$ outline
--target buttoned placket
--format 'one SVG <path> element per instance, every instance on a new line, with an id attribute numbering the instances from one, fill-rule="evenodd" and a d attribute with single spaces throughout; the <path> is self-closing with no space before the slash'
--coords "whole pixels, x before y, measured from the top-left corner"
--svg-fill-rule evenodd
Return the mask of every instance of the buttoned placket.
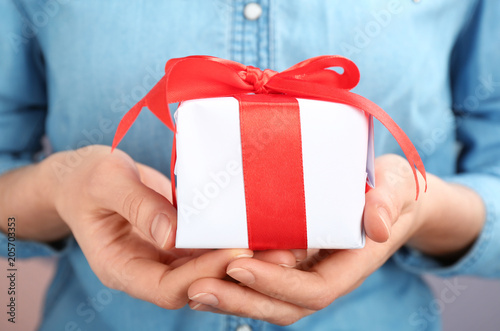
<path id="1" fill-rule="evenodd" d="M 231 2 L 232 8 L 231 41 L 231 59 L 238 62 L 263 69 L 269 68 L 271 63 L 270 27 L 270 0 L 234 0 Z M 224 329 L 230 331 L 251 331 L 264 330 L 266 323 L 256 320 L 227 315 L 225 317 L 225 325 Z"/>
<path id="2" fill-rule="evenodd" d="M 231 59 L 246 65 L 251 65 L 263 69 L 270 68 L 271 62 L 271 38 L 270 5 L 269 0 L 234 0 L 232 3 L 233 10 L 231 31 Z"/>

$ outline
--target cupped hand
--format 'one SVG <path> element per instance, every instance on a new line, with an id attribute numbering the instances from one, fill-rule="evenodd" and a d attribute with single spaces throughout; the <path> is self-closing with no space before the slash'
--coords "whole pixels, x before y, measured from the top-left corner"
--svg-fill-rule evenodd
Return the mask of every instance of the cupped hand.
<path id="1" fill-rule="evenodd" d="M 55 154 L 44 161 L 56 165 L 78 154 L 85 154 L 80 163 L 57 175 L 53 187 L 49 193 L 59 216 L 69 227 L 93 270 L 104 285 L 124 291 L 133 296 L 153 303 L 163 308 L 174 309 L 183 307 L 188 301 L 187 290 L 192 283 L 199 279 L 210 277 L 216 279 L 226 278 L 226 268 L 230 262 L 239 258 L 254 256 L 253 252 L 246 249 L 204 250 L 186 250 L 174 249 L 176 225 L 176 211 L 170 202 L 171 196 L 170 181 L 163 175 L 150 167 L 136 162 L 125 153 L 119 150 L 110 153 L 110 147 L 94 145 L 81 150 L 64 152 Z M 289 251 L 272 251 L 255 254 L 260 260 L 278 264 L 295 265 L 295 256 Z"/>
<path id="2" fill-rule="evenodd" d="M 376 159 L 376 174 L 377 186 L 366 194 L 366 201 L 364 215 L 364 225 L 367 236 L 365 248 L 356 250 L 310 250 L 309 257 L 294 268 L 286 267 L 251 258 L 244 258 L 232 261 L 227 268 L 227 274 L 240 282 L 243 286 L 215 278 L 205 278 L 194 281 L 189 287 L 188 293 L 191 300 L 189 304 L 192 309 L 256 318 L 280 325 L 288 325 L 329 305 L 335 300 L 357 288 L 366 278 L 383 264 L 398 249 L 414 236 L 423 225 L 428 206 L 426 194 L 422 192 L 419 199 L 415 201 L 415 185 L 411 169 L 407 161 L 397 155 L 387 155 Z M 424 187 L 423 179 L 420 177 L 420 187 Z"/>

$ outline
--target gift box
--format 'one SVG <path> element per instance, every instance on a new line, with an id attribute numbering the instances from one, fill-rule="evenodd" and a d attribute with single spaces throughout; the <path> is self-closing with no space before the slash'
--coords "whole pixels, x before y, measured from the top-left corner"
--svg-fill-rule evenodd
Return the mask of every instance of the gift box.
<path id="1" fill-rule="evenodd" d="M 176 113 L 177 130 L 176 134 L 177 160 L 176 166 L 178 215 L 176 248 L 249 248 L 259 249 L 272 248 L 361 248 L 364 244 L 362 221 L 366 180 L 373 184 L 373 133 L 371 116 L 360 110 L 343 104 L 274 95 L 263 100 L 261 95 L 246 96 L 249 107 L 256 107 L 258 123 L 249 123 L 247 128 L 241 128 L 250 115 L 240 114 L 239 100 L 233 97 L 191 100 L 182 103 Z M 290 109 L 281 107 L 286 102 L 292 102 Z"/>
<path id="2" fill-rule="evenodd" d="M 339 56 L 325 56 L 309 59 L 279 73 L 212 57 L 195 56 L 171 60 L 166 64 L 165 75 L 149 93 L 123 117 L 113 143 L 115 148 L 143 107 L 147 107 L 175 133 L 171 173 L 174 202 L 178 210 L 176 248 L 243 248 L 258 249 L 323 248 L 362 248 L 365 240 L 362 223 L 366 189 L 374 186 L 373 115 L 395 136 L 412 167 L 418 195 L 417 169 L 425 176 L 425 170 L 418 154 L 406 135 L 382 109 L 370 101 L 349 91 L 359 82 L 359 71 L 352 61 Z M 176 124 L 171 120 L 168 103 L 181 102 L 176 114 Z M 342 67 L 342 75 L 328 68 Z"/>

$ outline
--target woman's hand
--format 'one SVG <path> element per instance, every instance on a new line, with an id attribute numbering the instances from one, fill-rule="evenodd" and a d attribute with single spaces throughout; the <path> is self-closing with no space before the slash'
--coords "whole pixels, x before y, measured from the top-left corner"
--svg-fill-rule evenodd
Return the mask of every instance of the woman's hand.
<path id="1" fill-rule="evenodd" d="M 221 250 L 173 250 L 176 227 L 176 211 L 169 201 L 171 197 L 170 181 L 159 172 L 149 167 L 135 162 L 124 152 L 117 150 L 110 154 L 110 147 L 93 145 L 78 150 L 56 153 L 38 164 L 18 169 L 0 176 L 0 211 L 16 217 L 18 236 L 26 239 L 49 241 L 60 239 L 72 232 L 96 275 L 106 285 L 168 309 L 182 308 L 188 301 L 187 289 L 196 280 L 207 277 L 218 279 L 227 278 L 226 271 L 227 265 L 233 260 L 254 255 L 252 251 L 245 249 Z M 297 258 L 289 251 L 256 252 L 255 257 L 263 261 L 294 266 Z"/>
<path id="2" fill-rule="evenodd" d="M 230 262 L 226 273 L 246 286 L 239 285 L 214 278 L 205 278 L 197 280 L 189 287 L 190 307 L 194 309 L 255 318 L 281 325 L 288 325 L 327 306 L 335 300 L 357 288 L 367 277 L 385 263 L 395 251 L 405 244 L 441 258 L 455 258 L 470 246 L 481 230 L 484 220 L 484 208 L 478 195 L 465 187 L 448 184 L 431 175 L 428 176 L 428 192 L 415 201 L 415 185 L 410 166 L 403 158 L 393 155 L 387 155 L 376 159 L 376 176 L 377 186 L 366 194 L 366 202 L 364 214 L 364 225 L 367 236 L 365 248 L 356 250 L 322 250 L 310 251 L 309 257 L 300 263 L 297 268 L 289 268 L 250 258 L 243 258 Z M 419 186 L 424 187 L 422 177 Z"/>
<path id="3" fill-rule="evenodd" d="M 211 251 L 197 250 L 173 250 L 176 226 L 176 211 L 170 202 L 171 196 L 170 181 L 159 172 L 147 166 L 135 162 L 126 154 L 118 149 L 110 154 L 110 148 L 103 146 L 88 146 L 85 151 L 86 155 L 79 164 L 54 176 L 53 189 L 48 192 L 59 217 L 68 225 L 96 275 L 107 286 L 124 291 L 133 296 L 153 303 L 163 308 L 174 309 L 183 307 L 188 302 L 187 289 L 191 283 L 200 278 L 206 277 L 225 278 L 225 269 L 229 262 L 240 257 L 251 257 L 253 252 L 243 249 Z M 68 157 L 68 153 L 83 153 L 83 150 L 55 154 L 44 161 L 53 170 L 57 163 L 64 164 Z"/>

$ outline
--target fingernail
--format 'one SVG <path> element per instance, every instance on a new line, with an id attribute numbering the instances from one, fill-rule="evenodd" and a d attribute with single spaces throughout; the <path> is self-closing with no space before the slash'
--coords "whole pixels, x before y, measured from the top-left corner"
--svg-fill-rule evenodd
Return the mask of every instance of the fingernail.
<path id="1" fill-rule="evenodd" d="M 151 230 L 151 234 L 154 239 L 159 247 L 163 248 L 168 240 L 171 229 L 171 223 L 168 217 L 164 214 L 158 214 L 154 219 L 152 223 Z"/>
<path id="2" fill-rule="evenodd" d="M 249 271 L 245 269 L 241 268 L 234 268 L 227 271 L 227 274 L 233 278 L 247 285 L 252 284 L 255 282 L 255 278 L 253 274 Z"/>
<path id="3" fill-rule="evenodd" d="M 296 267 L 291 265 L 285 264 L 280 264 L 278 265 L 284 267 L 289 268 L 293 268 Z"/>
<path id="4" fill-rule="evenodd" d="M 239 254 L 231 258 L 229 262 L 228 263 L 228 264 L 231 263 L 231 262 L 241 258 L 249 258 L 253 257 L 253 252 L 249 252 L 251 253 L 245 253 Z"/>
<path id="5" fill-rule="evenodd" d="M 244 254 L 240 254 L 235 256 L 233 259 L 245 258 L 249 258 L 253 257 L 253 254 L 249 254 L 245 253 Z"/>
<path id="6" fill-rule="evenodd" d="M 297 263 L 302 261 L 307 255 L 307 251 L 303 249 L 292 249 L 290 250 L 295 257 Z"/>
<path id="7" fill-rule="evenodd" d="M 211 306 L 215 306 L 219 304 L 219 301 L 216 296 L 210 293 L 199 293 L 189 298 L 190 300 L 203 304 Z M 199 306 L 200 305 L 196 305 L 194 309 L 198 308 Z"/>
<path id="8" fill-rule="evenodd" d="M 214 311 L 215 308 L 211 307 L 213 306 L 209 306 L 201 303 L 196 303 L 195 305 L 191 307 L 192 310 L 203 311 L 209 312 Z"/>
<path id="9" fill-rule="evenodd" d="M 384 207 L 378 207 L 377 212 L 378 210 L 378 214 L 384 225 L 386 229 L 387 235 L 390 235 L 390 223 L 391 225 L 390 217 L 387 211 Z"/>
<path id="10" fill-rule="evenodd" d="M 195 303 L 197 304 L 192 307 L 191 308 L 191 309 L 196 310 L 202 305 L 204 304 L 201 303 Z"/>

